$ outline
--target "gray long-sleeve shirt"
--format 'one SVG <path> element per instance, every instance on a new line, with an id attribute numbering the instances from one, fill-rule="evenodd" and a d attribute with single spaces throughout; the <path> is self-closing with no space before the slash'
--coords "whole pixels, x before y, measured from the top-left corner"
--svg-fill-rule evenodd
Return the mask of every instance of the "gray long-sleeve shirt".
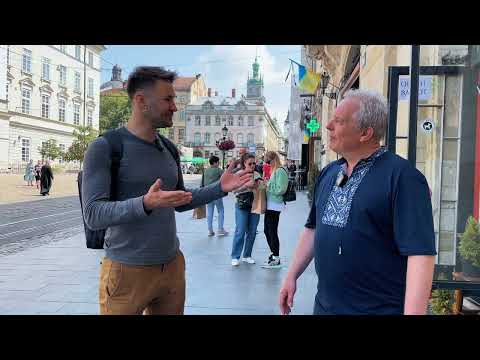
<path id="1" fill-rule="evenodd" d="M 82 195 L 85 221 L 91 230 L 106 229 L 104 248 L 109 259 L 130 265 L 145 265 L 166 264 L 174 258 L 179 247 L 179 242 L 176 232 L 175 211 L 187 211 L 227 195 L 221 190 L 220 181 L 202 188 L 187 190 L 192 192 L 192 203 L 176 208 L 157 208 L 147 215 L 143 205 L 143 197 L 158 177 L 162 182 L 161 190 L 185 190 L 182 175 L 178 170 L 176 162 L 166 147 L 161 145 L 160 150 L 152 143 L 147 142 L 130 133 L 126 128 L 122 128 L 123 142 L 123 153 L 119 169 L 118 193 L 115 201 L 110 201 L 111 165 L 111 151 L 109 143 L 102 136 L 90 144 L 85 155 L 82 183 Z"/>

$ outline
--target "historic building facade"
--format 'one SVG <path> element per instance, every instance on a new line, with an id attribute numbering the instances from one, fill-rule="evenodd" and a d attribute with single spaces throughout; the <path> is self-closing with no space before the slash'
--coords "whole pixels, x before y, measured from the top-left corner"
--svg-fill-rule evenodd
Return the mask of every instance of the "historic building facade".
<path id="1" fill-rule="evenodd" d="M 79 125 L 90 126 L 99 129 L 99 110 L 101 54 L 106 48 L 102 45 L 0 45 L 0 63 L 6 64 L 0 68 L 0 86 L 2 90 L 0 94 L 0 169 L 13 169 L 23 167 L 28 161 L 41 159 L 38 149 L 42 143 L 54 138 L 62 150 L 67 150 L 73 140 L 72 132 Z"/>
<path id="2" fill-rule="evenodd" d="M 204 97 L 200 97 L 186 107 L 187 146 L 193 147 L 197 154 L 201 153 L 204 158 L 213 154 L 218 155 L 222 153 L 216 148 L 216 141 L 223 138 L 222 128 L 228 128 L 227 137 L 235 142 L 236 148 L 226 154 L 226 158 L 236 157 L 241 148 L 248 148 L 259 156 L 263 155 L 265 151 L 272 150 L 277 151 L 281 150 L 283 138 L 276 119 L 271 117 L 265 105 L 265 99 L 263 95 L 263 80 L 259 72 L 259 64 L 255 58 L 252 75 L 247 82 L 247 97 L 236 98 L 236 89 L 232 89 L 231 97 L 219 96 L 216 92 L 213 97 L 211 91 Z"/>

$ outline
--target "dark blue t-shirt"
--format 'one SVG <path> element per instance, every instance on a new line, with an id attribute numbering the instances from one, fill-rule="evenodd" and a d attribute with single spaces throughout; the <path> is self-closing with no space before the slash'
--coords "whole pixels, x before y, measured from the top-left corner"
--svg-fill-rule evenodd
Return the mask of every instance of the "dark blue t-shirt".
<path id="1" fill-rule="evenodd" d="M 427 182 L 423 174 L 404 159 L 380 147 L 375 154 L 357 164 L 348 180 L 343 185 L 341 173 L 346 171 L 346 161 L 341 159 L 331 163 L 322 170 L 316 182 L 314 201 L 305 227 L 315 229 L 315 267 L 318 278 L 317 294 L 315 300 L 314 314 L 403 314 L 406 282 L 407 260 L 409 255 L 436 255 L 434 230 L 431 201 Z"/>

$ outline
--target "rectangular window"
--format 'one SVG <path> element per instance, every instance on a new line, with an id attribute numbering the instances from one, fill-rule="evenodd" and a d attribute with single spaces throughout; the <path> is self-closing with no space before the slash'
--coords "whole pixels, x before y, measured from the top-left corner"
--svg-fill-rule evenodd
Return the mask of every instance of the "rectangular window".
<path id="1" fill-rule="evenodd" d="M 185 134 L 185 129 L 181 128 L 180 128 L 178 132 L 179 141 L 181 144 L 184 140 Z"/>
<path id="2" fill-rule="evenodd" d="M 234 117 L 230 116 L 228 118 L 228 124 L 229 126 L 233 126 L 234 122 L 233 118 Z"/>
<path id="3" fill-rule="evenodd" d="M 75 57 L 77 60 L 81 60 L 81 47 L 80 45 L 76 45 L 75 48 Z"/>
<path id="4" fill-rule="evenodd" d="M 26 88 L 22 88 L 22 113 L 26 114 L 30 114 L 31 98 L 31 90 Z"/>
<path id="5" fill-rule="evenodd" d="M 26 162 L 30 161 L 30 139 L 22 139 L 22 144 L 21 151 L 22 161 Z"/>
<path id="6" fill-rule="evenodd" d="M 195 133 L 194 136 L 194 145 L 200 145 L 201 141 L 201 134 L 199 133 Z"/>
<path id="7" fill-rule="evenodd" d="M 80 123 L 80 104 L 74 104 L 74 125 L 77 125 L 77 127 Z"/>
<path id="8" fill-rule="evenodd" d="M 254 120 L 253 116 L 248 116 L 248 126 L 254 126 Z"/>
<path id="9" fill-rule="evenodd" d="M 58 103 L 59 105 L 59 121 L 64 122 L 65 122 L 65 112 L 66 104 L 65 100 L 61 99 L 60 98 Z"/>
<path id="10" fill-rule="evenodd" d="M 43 57 L 42 60 L 42 80 L 50 81 L 50 59 Z"/>
<path id="11" fill-rule="evenodd" d="M 195 124 L 196 126 L 200 126 L 201 124 L 201 118 L 200 116 L 196 116 L 195 119 Z"/>
<path id="12" fill-rule="evenodd" d="M 88 78 L 88 96 L 93 98 L 94 94 L 93 96 L 94 90 L 94 83 L 92 78 Z"/>
<path id="13" fill-rule="evenodd" d="M 216 116 L 215 121 L 215 126 L 221 126 L 221 124 L 220 117 L 218 116 Z"/>
<path id="14" fill-rule="evenodd" d="M 210 126 L 211 124 L 211 120 L 210 116 L 206 116 L 205 119 L 205 126 Z"/>
<path id="15" fill-rule="evenodd" d="M 31 74 L 31 68 L 32 56 L 32 52 L 29 50 L 25 48 L 23 49 L 22 62 L 22 71 L 26 73 Z"/>
<path id="16" fill-rule="evenodd" d="M 89 51 L 88 54 L 88 62 L 89 66 L 93 67 L 93 53 Z"/>
<path id="17" fill-rule="evenodd" d="M 210 144 L 210 133 L 205 133 L 205 144 Z"/>
<path id="18" fill-rule="evenodd" d="M 60 85 L 65 86 L 66 86 L 67 71 L 66 66 L 60 65 L 59 68 L 59 81 Z"/>
<path id="19" fill-rule="evenodd" d="M 74 77 L 74 91 L 79 92 L 81 92 L 80 87 L 81 89 L 81 74 L 79 72 L 75 72 Z"/>
<path id="20" fill-rule="evenodd" d="M 168 138 L 173 141 L 174 137 L 174 130 L 173 128 L 169 128 Z"/>
<path id="21" fill-rule="evenodd" d="M 87 126 L 92 127 L 93 125 L 93 110 L 89 109 L 87 111 Z"/>
<path id="22" fill-rule="evenodd" d="M 41 115 L 43 118 L 49 118 L 50 102 L 50 97 L 47 95 L 43 95 L 41 96 L 42 100 Z"/>

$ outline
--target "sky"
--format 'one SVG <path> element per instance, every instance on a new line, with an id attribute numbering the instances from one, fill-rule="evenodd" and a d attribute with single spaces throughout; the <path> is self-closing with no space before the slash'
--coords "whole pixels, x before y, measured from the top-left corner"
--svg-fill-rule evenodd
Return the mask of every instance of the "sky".
<path id="1" fill-rule="evenodd" d="M 201 73 L 208 88 L 212 88 L 212 92 L 218 91 L 219 96 L 231 96 L 231 89 L 236 88 L 237 98 L 242 94 L 246 95 L 246 86 L 248 75 L 252 73 L 252 65 L 257 54 L 260 67 L 260 72 L 264 79 L 264 93 L 267 108 L 271 116 L 277 118 L 279 125 L 283 127 L 283 123 L 286 118 L 290 102 L 290 81 L 284 82 L 290 66 L 289 58 L 300 63 L 301 45 L 158 45 L 106 45 L 107 49 L 101 54 L 102 60 L 102 83 L 110 80 L 112 64 L 118 64 L 122 69 L 122 77 L 125 81 L 129 74 L 136 65 L 159 65 L 178 72 L 179 76 L 192 76 Z"/>

